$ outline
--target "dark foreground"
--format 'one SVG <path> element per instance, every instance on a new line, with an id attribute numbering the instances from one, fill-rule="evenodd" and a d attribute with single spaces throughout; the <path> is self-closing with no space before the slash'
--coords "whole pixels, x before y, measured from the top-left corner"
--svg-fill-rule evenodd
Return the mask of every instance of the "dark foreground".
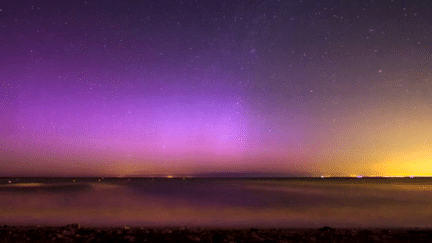
<path id="1" fill-rule="evenodd" d="M 432 242 L 432 229 L 334 229 L 329 227 L 325 227 L 318 229 L 257 229 L 253 228 L 245 229 L 227 229 L 187 227 L 180 228 L 168 227 L 163 228 L 117 227 L 81 227 L 78 225 L 71 225 L 59 227 L 17 226 L 6 226 L 0 226 L 0 242 L 4 243 L 39 242 L 347 242 L 351 243 L 358 242 Z"/>

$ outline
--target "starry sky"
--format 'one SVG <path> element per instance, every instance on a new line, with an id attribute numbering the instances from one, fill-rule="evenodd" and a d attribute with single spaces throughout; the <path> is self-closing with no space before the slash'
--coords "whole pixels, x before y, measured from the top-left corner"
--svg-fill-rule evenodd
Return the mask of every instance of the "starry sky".
<path id="1" fill-rule="evenodd" d="M 431 71 L 432 5 L 427 1 L 406 0 L 354 1 L 337 0 L 257 1 L 238 0 L 222 1 L 179 0 L 137 1 L 106 0 L 36 1 L 4 0 L 0 5 L 0 176 L 116 176 L 254 172 L 269 175 L 282 172 L 289 176 L 412 175 L 432 175 L 432 90 Z"/>

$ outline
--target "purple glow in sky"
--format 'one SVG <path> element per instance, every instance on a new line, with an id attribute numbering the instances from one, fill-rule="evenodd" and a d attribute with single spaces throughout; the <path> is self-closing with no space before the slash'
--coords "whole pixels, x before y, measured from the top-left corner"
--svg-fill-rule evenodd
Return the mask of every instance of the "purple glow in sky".
<path id="1" fill-rule="evenodd" d="M 431 141 L 432 113 L 430 108 L 431 10 L 429 3 L 422 1 L 391 1 L 348 3 L 341 1 L 267 1 L 259 3 L 244 1 L 72 1 L 67 2 L 37 1 L 5 1 L 0 4 L 0 148 L 1 176 L 49 175 L 72 176 L 182 174 L 213 172 L 243 172 L 286 173 L 290 175 L 343 175 L 432 174 L 427 142 Z"/>

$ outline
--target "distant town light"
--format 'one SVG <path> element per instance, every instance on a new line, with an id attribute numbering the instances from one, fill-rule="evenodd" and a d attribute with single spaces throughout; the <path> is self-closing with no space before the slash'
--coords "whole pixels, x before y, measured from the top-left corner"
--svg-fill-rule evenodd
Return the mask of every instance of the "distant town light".
<path id="1" fill-rule="evenodd" d="M 357 178 L 362 178 L 362 176 L 360 175 L 358 175 Z"/>

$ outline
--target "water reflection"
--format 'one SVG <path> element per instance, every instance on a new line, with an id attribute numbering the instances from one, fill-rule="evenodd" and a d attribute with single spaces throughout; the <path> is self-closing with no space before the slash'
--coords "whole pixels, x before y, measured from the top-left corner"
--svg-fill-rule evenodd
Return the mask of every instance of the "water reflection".
<path id="1" fill-rule="evenodd" d="M 90 225 L 152 225 L 251 226 L 287 227 L 312 227 L 324 224 L 342 227 L 358 226 L 413 227 L 432 226 L 430 205 L 432 201 L 432 189 L 430 181 L 376 181 L 367 181 L 363 177 L 361 183 L 323 179 L 319 181 L 309 180 L 250 180 L 188 179 L 120 180 L 106 179 L 76 179 L 75 183 L 70 180 L 21 180 L 17 182 L 0 181 L 0 221 L 9 223 L 32 224 L 63 224 L 74 222 Z"/>

